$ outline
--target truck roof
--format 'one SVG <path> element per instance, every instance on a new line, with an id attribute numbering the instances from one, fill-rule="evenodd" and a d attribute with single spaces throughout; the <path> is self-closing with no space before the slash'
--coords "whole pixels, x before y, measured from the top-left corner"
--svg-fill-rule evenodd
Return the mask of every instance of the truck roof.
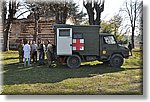
<path id="1" fill-rule="evenodd" d="M 53 27 L 57 27 L 55 28 L 60 27 L 88 27 L 86 28 L 90 27 L 94 28 L 93 27 L 99 28 L 97 27 L 102 28 L 98 25 L 75 25 L 63 24 L 53 24 Z M 100 31 L 99 35 L 114 35 L 110 33 L 101 33 Z"/>
<path id="2" fill-rule="evenodd" d="M 102 28 L 98 25 L 75 25 L 63 24 L 53 24 L 53 26 L 62 27 L 97 27 Z"/>

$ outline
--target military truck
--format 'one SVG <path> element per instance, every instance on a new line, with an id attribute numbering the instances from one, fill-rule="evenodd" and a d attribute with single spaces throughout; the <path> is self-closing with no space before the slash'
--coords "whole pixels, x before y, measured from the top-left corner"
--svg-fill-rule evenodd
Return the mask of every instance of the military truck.
<path id="1" fill-rule="evenodd" d="M 54 28 L 55 38 L 55 39 L 54 43 L 56 47 L 56 54 L 57 58 L 61 58 L 62 59 L 64 63 L 66 63 L 69 68 L 76 68 L 80 67 L 81 63 L 81 62 L 99 60 L 97 61 L 101 61 L 105 64 L 108 64 L 114 67 L 118 67 L 122 66 L 123 62 L 124 62 L 124 58 L 128 58 L 129 56 L 129 50 L 125 47 L 119 45 L 116 40 L 114 36 L 115 35 L 104 33 L 100 33 L 100 26 L 93 25 L 87 26 L 75 25 L 57 24 L 53 25 Z"/>

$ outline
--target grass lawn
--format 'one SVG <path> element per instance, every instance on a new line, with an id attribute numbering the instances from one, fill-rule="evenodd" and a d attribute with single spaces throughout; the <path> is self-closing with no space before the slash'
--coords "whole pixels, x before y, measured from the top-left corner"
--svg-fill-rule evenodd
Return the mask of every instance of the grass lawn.
<path id="1" fill-rule="evenodd" d="M 99 95 L 97 94 L 104 95 L 129 94 L 143 95 L 143 79 L 142 75 L 143 73 L 142 60 L 141 53 L 137 51 L 133 53 L 133 56 L 128 59 L 126 59 L 124 65 L 120 68 L 108 67 L 103 65 L 99 62 L 97 61 L 85 63 L 83 63 L 81 67 L 76 69 L 71 69 L 64 65 L 65 66 L 59 66 L 52 68 L 48 68 L 47 65 L 39 66 L 37 65 L 39 64 L 34 64 L 33 63 L 31 67 L 23 67 L 23 64 L 18 64 L 18 55 L 16 51 L 10 51 L 6 52 L 2 52 L 3 57 L 1 63 L 3 67 L 3 69 L 0 73 L 3 77 L 3 84 L 2 86 L 3 90 L 2 94 L 50 94 L 48 95 L 55 94 L 62 94 L 66 95 L 71 94 L 84 94 Z"/>

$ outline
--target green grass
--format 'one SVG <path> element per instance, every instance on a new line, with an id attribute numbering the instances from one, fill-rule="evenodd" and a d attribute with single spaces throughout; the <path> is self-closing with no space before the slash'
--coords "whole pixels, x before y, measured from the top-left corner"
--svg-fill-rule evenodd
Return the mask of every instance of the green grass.
<path id="1" fill-rule="evenodd" d="M 60 66 L 60 65 L 54 68 L 48 68 L 47 65 L 42 66 L 38 66 L 38 64 L 34 64 L 30 67 L 23 67 L 23 64 L 18 64 L 18 56 L 17 52 L 13 51 L 8 51 L 10 52 L 2 52 L 3 57 L 2 60 L 1 64 L 3 65 L 3 69 L 1 73 L 3 76 L 3 90 L 2 94 L 54 94 L 61 94 L 65 95 L 72 94 L 80 94 L 103 95 L 130 94 L 134 94 L 139 95 L 143 94 L 143 86 L 142 79 L 143 79 L 142 75 L 143 71 L 142 66 L 142 61 L 141 56 L 142 56 L 140 52 L 134 52 L 132 57 L 128 59 L 126 59 L 124 64 L 121 68 L 117 68 L 109 67 L 102 65 L 101 62 L 96 61 L 92 62 L 82 63 L 82 67 L 75 69 L 70 69 L 66 67 L 68 66 Z"/>

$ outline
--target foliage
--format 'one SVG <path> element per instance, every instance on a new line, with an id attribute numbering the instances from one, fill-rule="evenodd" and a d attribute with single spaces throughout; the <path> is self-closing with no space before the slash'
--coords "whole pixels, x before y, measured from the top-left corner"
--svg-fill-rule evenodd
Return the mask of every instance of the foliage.
<path id="1" fill-rule="evenodd" d="M 74 17 L 74 19 L 78 22 L 83 19 L 81 18 L 84 17 L 86 14 L 81 11 L 80 12 L 78 8 L 80 7 L 77 4 L 72 1 L 68 0 L 63 0 L 58 2 L 57 0 L 56 1 L 30 1 L 28 0 L 27 3 L 28 7 L 29 7 L 28 9 L 34 8 L 38 7 L 39 16 L 50 17 L 55 17 L 55 22 L 59 24 L 64 24 L 66 23 L 66 19 L 69 17 Z M 32 11 L 30 15 L 34 15 L 32 13 Z M 32 3 L 34 2 L 34 4 Z"/>
<path id="2" fill-rule="evenodd" d="M 118 34 L 115 36 L 118 42 L 118 43 L 123 44 L 127 44 L 128 43 L 128 39 L 125 35 L 121 34 Z"/>
<path id="3" fill-rule="evenodd" d="M 113 32 L 112 28 L 112 24 L 108 22 L 102 21 L 101 24 L 100 32 L 105 33 L 112 33 Z"/>
<path id="4" fill-rule="evenodd" d="M 130 94 L 136 94 L 141 95 L 143 94 L 142 73 L 142 62 L 141 58 L 142 54 L 141 52 L 133 52 L 133 56 L 126 60 L 125 59 L 125 64 L 120 68 L 115 68 L 102 65 L 98 61 L 92 62 L 83 63 L 81 67 L 76 69 L 70 69 L 65 66 L 60 65 L 56 67 L 48 68 L 48 66 L 47 65 L 39 66 L 33 63 L 31 67 L 23 67 L 23 64 L 18 64 L 18 52 L 14 51 L 10 51 L 8 52 L 2 52 L 3 56 L 2 63 L 3 66 L 3 70 L 0 74 L 2 74 L 4 79 L 3 86 L 3 93 L 1 94 L 14 94 L 12 95 L 19 94 L 62 94 L 60 95 L 68 94 L 66 95 L 73 94 L 83 94 L 98 95 L 98 94 L 102 95 L 123 94 L 121 95 Z"/>
<path id="5" fill-rule="evenodd" d="M 127 38 L 124 34 L 120 34 L 119 35 L 118 30 L 120 26 L 118 25 L 121 25 L 116 23 L 118 22 L 110 22 L 113 20 L 111 20 L 108 22 L 102 21 L 101 26 L 100 32 L 105 33 L 109 33 L 114 34 L 115 37 L 118 42 L 122 44 L 127 44 L 128 40 Z"/>
<path id="6" fill-rule="evenodd" d="M 121 25 L 122 21 L 122 17 L 118 14 L 116 15 L 114 15 L 109 21 L 109 22 L 111 25 L 112 32 L 113 32 L 116 37 L 118 32 L 119 34 L 119 31 L 118 31 Z"/>
<path id="7" fill-rule="evenodd" d="M 82 11 L 79 11 L 79 5 L 78 5 L 75 3 L 72 2 L 68 4 L 71 6 L 69 6 L 70 10 L 69 9 L 68 17 L 71 16 L 69 17 L 74 17 L 74 18 L 76 22 L 76 24 L 78 24 L 83 21 L 83 16 L 84 18 L 87 14 Z"/>

